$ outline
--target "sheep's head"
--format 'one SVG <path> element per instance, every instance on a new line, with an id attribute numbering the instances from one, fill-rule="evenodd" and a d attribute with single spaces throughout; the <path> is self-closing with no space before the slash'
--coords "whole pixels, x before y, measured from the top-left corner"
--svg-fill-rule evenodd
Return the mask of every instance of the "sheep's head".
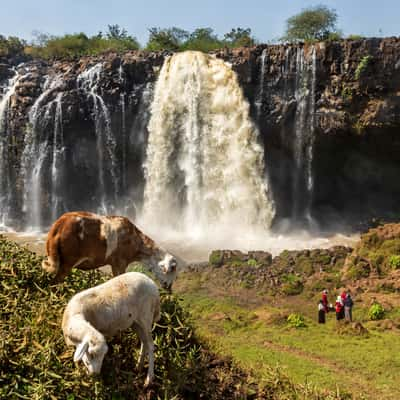
<path id="1" fill-rule="evenodd" d="M 164 257 L 158 264 L 161 273 L 159 277 L 162 287 L 170 290 L 171 287 L 176 277 L 178 264 L 176 259 L 172 254 L 166 253 Z"/>
<path id="2" fill-rule="evenodd" d="M 74 362 L 82 361 L 87 369 L 89 375 L 97 374 L 100 373 L 104 357 L 108 350 L 108 347 L 106 343 L 104 338 L 101 339 L 97 338 L 90 338 L 86 337 L 77 347 L 74 356 Z"/>

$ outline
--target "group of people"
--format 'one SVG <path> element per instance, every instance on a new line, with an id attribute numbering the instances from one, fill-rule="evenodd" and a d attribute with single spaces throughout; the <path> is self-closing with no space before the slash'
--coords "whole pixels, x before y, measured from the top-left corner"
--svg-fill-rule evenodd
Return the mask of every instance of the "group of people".
<path id="1" fill-rule="evenodd" d="M 351 295 L 348 291 L 344 290 L 337 298 L 334 306 L 328 303 L 328 292 L 325 288 L 322 293 L 322 297 L 318 304 L 318 323 L 326 323 L 326 314 L 330 311 L 335 311 L 337 321 L 344 319 L 350 322 L 352 321 L 352 313 L 353 301 Z"/>

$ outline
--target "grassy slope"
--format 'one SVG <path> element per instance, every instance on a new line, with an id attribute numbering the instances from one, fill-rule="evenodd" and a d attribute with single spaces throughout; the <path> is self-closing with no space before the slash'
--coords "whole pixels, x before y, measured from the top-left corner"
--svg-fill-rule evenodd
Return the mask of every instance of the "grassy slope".
<path id="1" fill-rule="evenodd" d="M 193 321 L 198 332 L 219 352 L 232 355 L 241 365 L 251 370 L 260 378 L 266 378 L 270 372 L 266 366 L 282 366 L 290 378 L 299 383 L 308 382 L 320 388 L 350 392 L 357 398 L 386 399 L 400 399 L 400 335 L 394 331 L 378 331 L 370 329 L 368 335 L 360 336 L 347 334 L 341 335 L 337 333 L 334 314 L 329 315 L 328 322 L 324 327 L 315 323 L 316 311 L 316 301 L 303 295 L 288 297 L 280 300 L 278 305 L 272 305 L 273 299 L 266 300 L 265 305 L 245 303 L 246 290 L 241 295 L 236 291 L 234 299 L 206 287 L 213 282 L 208 283 L 198 275 L 185 274 L 181 276 L 178 286 L 187 308 L 191 310 Z M 297 310 L 301 310 L 306 316 L 307 327 L 300 329 L 288 328 L 283 316 Z M 355 307 L 355 319 L 364 317 L 366 310 Z"/>
<path id="2" fill-rule="evenodd" d="M 88 377 L 82 367 L 73 364 L 73 350 L 65 345 L 60 326 L 63 310 L 69 299 L 79 291 L 104 281 L 107 277 L 97 271 L 90 273 L 75 271 L 60 285 L 54 285 L 40 267 L 41 258 L 0 236 L 0 399 L 66 399 L 70 400 L 85 399 L 111 399 L 115 400 L 134 399 L 163 399 L 186 400 L 191 398 L 224 399 L 248 398 L 248 393 L 258 394 L 258 387 L 229 361 L 214 357 L 197 340 L 191 327 L 186 321 L 186 314 L 175 297 L 163 293 L 161 301 L 161 319 L 154 329 L 155 353 L 155 383 L 148 391 L 143 389 L 145 371 L 138 373 L 135 364 L 138 357 L 138 341 L 134 332 L 129 330 L 108 341 L 110 347 L 104 361 L 101 376 Z"/>

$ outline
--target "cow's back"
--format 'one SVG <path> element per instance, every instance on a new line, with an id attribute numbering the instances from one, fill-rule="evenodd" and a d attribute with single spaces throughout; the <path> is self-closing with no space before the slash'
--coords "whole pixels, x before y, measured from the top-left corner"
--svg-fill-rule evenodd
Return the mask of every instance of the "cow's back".
<path id="1" fill-rule="evenodd" d="M 101 235 L 101 221 L 97 215 L 87 212 L 70 212 L 62 215 L 52 226 L 48 234 L 47 247 L 48 256 L 51 256 L 51 249 L 55 247 L 55 242 L 57 246 L 60 264 L 70 267 L 74 266 L 80 261 L 87 258 L 90 262 L 85 264 L 95 264 L 99 263 L 104 266 L 104 261 L 106 249 L 106 244 L 104 239 Z M 84 264 L 79 266 L 85 269 Z M 90 268 L 95 266 L 86 265 Z"/>

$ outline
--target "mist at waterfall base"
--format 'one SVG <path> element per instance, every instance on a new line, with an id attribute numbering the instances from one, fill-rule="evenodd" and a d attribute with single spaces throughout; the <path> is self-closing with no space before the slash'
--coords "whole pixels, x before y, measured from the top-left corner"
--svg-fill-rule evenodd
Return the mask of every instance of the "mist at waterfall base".
<path id="1" fill-rule="evenodd" d="M 45 76 L 41 93 L 31 108 L 29 115 L 30 128 L 26 135 L 21 161 L 21 176 L 23 184 L 22 212 L 26 215 L 24 231 L 36 232 L 35 241 L 56 217 L 66 211 L 81 208 L 98 213 L 127 215 L 144 231 L 167 248 L 188 260 L 205 260 L 211 250 L 219 248 L 246 250 L 266 250 L 276 254 L 285 249 L 324 247 L 353 240 L 341 235 L 326 238 L 300 230 L 292 231 L 289 220 L 280 220 L 279 227 L 284 234 L 272 233 L 270 229 L 276 206 L 271 192 L 262 148 L 257 130 L 249 115 L 249 106 L 238 83 L 236 75 L 227 63 L 208 55 L 195 52 L 186 52 L 173 55 L 165 60 L 153 92 L 149 95 L 149 87 L 138 86 L 140 100 L 133 120 L 127 120 L 129 99 L 122 89 L 119 95 L 118 113 L 112 113 L 102 94 L 101 78 L 103 71 L 102 62 L 90 66 L 76 77 L 77 94 L 91 106 L 91 116 L 94 129 L 83 138 L 74 135 L 72 144 L 65 132 L 63 101 L 63 76 L 56 74 Z M 301 187 L 306 194 L 306 212 L 312 192 L 312 137 L 300 134 L 312 131 L 315 83 L 315 56 L 307 65 L 301 48 L 295 55 L 297 101 L 299 105 L 295 119 L 296 132 L 294 146 L 298 151 L 296 161 L 297 173 L 290 188 L 292 198 L 299 202 Z M 4 157 L 0 162 L 1 177 L 0 220 L 2 227 L 7 228 L 6 218 L 11 207 L 11 167 Z M 22 75 L 17 72 L 0 102 L 0 150 L 6 154 L 5 137 L 9 102 Z M 137 179 L 128 166 L 132 154 L 142 156 L 143 178 Z M 90 181 L 84 175 L 79 186 L 69 187 L 76 174 L 91 170 Z M 122 86 L 124 74 L 121 66 L 114 79 Z M 262 77 L 259 89 L 261 99 L 265 91 Z M 293 216 L 298 217 L 299 209 L 293 205 Z M 120 120 L 115 129 L 115 118 Z M 80 203 L 79 190 L 83 195 Z"/>

